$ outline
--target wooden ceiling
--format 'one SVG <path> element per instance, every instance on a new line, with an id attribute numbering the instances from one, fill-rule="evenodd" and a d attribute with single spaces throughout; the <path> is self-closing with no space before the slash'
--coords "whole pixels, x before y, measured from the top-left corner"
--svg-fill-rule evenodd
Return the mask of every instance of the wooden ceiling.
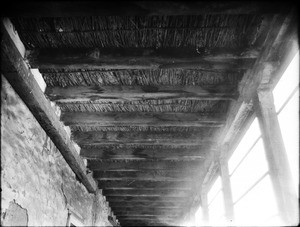
<path id="1" fill-rule="evenodd" d="M 218 139 L 230 114 L 229 110 L 239 97 L 239 84 L 247 71 L 251 69 L 264 46 L 271 27 L 271 22 L 278 13 L 286 13 L 287 9 L 276 3 L 271 7 L 267 7 L 267 3 L 201 2 L 184 3 L 180 2 L 132 2 L 111 4 L 90 2 L 53 2 L 47 5 L 39 3 L 22 4 L 14 8 L 16 16 L 10 17 L 27 51 L 26 59 L 31 67 L 39 69 L 47 85 L 45 95 L 62 109 L 61 121 L 72 129 L 72 138 L 81 148 L 80 155 L 87 160 L 87 167 L 92 171 L 112 210 L 122 225 L 178 225 L 186 217 L 196 196 L 199 192 L 206 173 L 203 165 L 208 156 L 219 149 Z"/>

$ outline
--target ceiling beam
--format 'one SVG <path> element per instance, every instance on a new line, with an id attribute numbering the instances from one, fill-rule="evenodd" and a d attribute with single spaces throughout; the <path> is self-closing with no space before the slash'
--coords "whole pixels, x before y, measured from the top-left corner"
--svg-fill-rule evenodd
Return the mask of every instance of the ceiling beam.
<path id="1" fill-rule="evenodd" d="M 147 148 L 149 149 L 130 148 L 116 149 L 108 148 L 104 149 L 98 148 L 82 148 L 80 151 L 80 156 L 86 159 L 99 159 L 104 161 L 107 160 L 150 160 L 148 161 L 155 160 L 181 160 L 185 161 L 192 160 L 199 160 L 204 158 L 206 154 L 206 149 L 200 147 L 196 149 L 191 148 L 171 149 L 153 149 Z"/>
<path id="2" fill-rule="evenodd" d="M 219 86 L 220 92 L 218 92 L 218 86 L 212 85 L 205 85 L 201 86 L 104 86 L 100 87 L 94 86 L 88 86 L 58 87 L 47 87 L 45 93 L 50 100 L 58 103 L 83 102 L 105 101 L 110 102 L 137 101 L 141 101 L 157 99 L 164 99 L 183 100 L 187 99 L 192 100 L 211 100 L 215 101 L 222 100 L 234 100 L 237 96 L 234 85 L 228 85 L 228 90 L 226 85 Z"/>
<path id="3" fill-rule="evenodd" d="M 117 181 L 107 180 L 109 181 L 98 180 L 98 184 L 99 188 L 104 189 L 140 189 L 138 188 L 145 189 L 143 188 L 152 189 L 172 189 L 187 190 L 191 188 L 192 184 L 193 183 L 183 182 L 168 182 L 160 181 L 162 182 L 156 181 L 158 182 L 137 181 L 139 180 L 133 181 Z"/>
<path id="4" fill-rule="evenodd" d="M 133 171 L 150 170 L 179 171 L 198 171 L 200 167 L 201 169 L 202 163 L 201 161 L 184 161 L 179 162 L 165 161 L 141 161 L 119 162 L 103 162 L 95 160 L 88 160 L 88 164 L 87 166 L 90 170 L 95 171 Z"/>
<path id="5" fill-rule="evenodd" d="M 76 131 L 72 133 L 72 139 L 80 145 L 89 145 L 91 146 L 99 144 L 103 145 L 104 144 L 111 144 L 109 143 L 118 144 L 153 144 L 158 145 L 162 144 L 179 145 L 196 145 L 207 144 L 213 142 L 206 134 L 204 137 L 203 133 L 196 133 L 190 132 L 192 133 L 184 132 L 186 133 L 175 132 L 171 133 L 171 132 L 114 132 L 102 132 L 96 131 L 82 132 Z"/>
<path id="6" fill-rule="evenodd" d="M 4 7 L 7 9 L 3 12 L 5 16 L 40 17 L 61 17 L 94 16 L 151 16 L 158 15 L 162 16 L 169 15 L 185 15 L 218 14 L 242 14 L 265 13 L 273 13 L 286 12 L 291 6 L 291 4 L 285 4 L 279 1 L 272 2 L 268 1 L 247 1 L 249 2 L 231 1 L 226 2 L 214 1 L 189 2 L 183 1 L 157 1 L 154 3 L 147 1 L 131 1 L 121 2 L 109 1 L 101 3 L 93 1 L 44 1 L 42 2 L 33 1 L 29 2 L 20 2 L 17 4 L 8 4 Z"/>
<path id="7" fill-rule="evenodd" d="M 129 190 L 109 189 L 104 189 L 103 191 L 103 195 L 106 196 L 112 196 L 110 197 L 117 196 L 126 196 L 131 197 L 135 196 L 146 197 L 186 197 L 192 192 L 189 190 L 167 190 L 159 189 L 149 190 L 135 189 Z"/>
<path id="8" fill-rule="evenodd" d="M 51 139 L 62 155 L 72 170 L 87 189 L 90 192 L 94 193 L 97 188 L 97 184 L 91 176 L 86 174 L 86 168 L 84 163 L 73 144 L 51 105 L 40 88 L 34 77 L 16 46 L 14 41 L 19 39 L 15 31 L 9 32 L 8 29 L 14 29 L 10 21 L 6 19 L 1 19 L 1 26 L 2 37 L 1 44 L 1 71 L 5 77 L 26 105 L 44 130 Z M 13 34 L 15 36 L 14 40 L 9 36 Z"/>
<path id="9" fill-rule="evenodd" d="M 107 201 L 109 201 L 110 206 L 113 207 L 125 207 L 130 206 L 132 207 L 133 205 L 130 205 L 131 202 L 135 206 L 133 207 L 138 206 L 145 207 L 143 206 L 152 207 L 180 207 L 183 205 L 188 203 L 190 199 L 186 197 L 162 197 L 158 196 L 154 197 L 149 196 L 149 197 L 143 196 L 145 197 L 133 196 L 106 196 Z"/>
<path id="10" fill-rule="evenodd" d="M 221 114 L 214 114 L 188 113 L 170 113 L 172 112 L 164 113 L 142 112 L 75 112 L 62 112 L 61 119 L 66 125 L 71 126 L 79 125 L 86 126 L 142 126 L 184 126 L 199 127 L 203 126 L 220 127 L 222 126 L 225 119 Z"/>
<path id="11" fill-rule="evenodd" d="M 113 209 L 115 214 L 117 214 L 123 212 L 137 212 L 135 211 L 145 212 L 149 211 L 150 212 L 148 213 L 157 211 L 159 212 L 163 212 L 168 211 L 177 212 L 175 211 L 179 212 L 184 208 L 180 207 L 155 207 L 151 208 L 147 207 L 114 207 Z"/>
<path id="12" fill-rule="evenodd" d="M 156 50 L 152 50 L 152 52 L 146 49 L 144 50 L 138 49 L 138 51 L 129 49 L 127 54 L 126 50 L 110 50 L 108 51 L 96 48 L 97 49 L 73 49 L 69 48 L 65 49 L 58 48 L 52 49 L 41 49 L 32 51 L 27 53 L 27 58 L 32 68 L 46 69 L 50 68 L 55 69 L 62 69 L 64 68 L 76 70 L 81 69 L 168 69 L 172 68 L 195 69 L 199 69 L 231 72 L 234 71 L 248 69 L 253 63 L 257 52 L 251 51 L 247 54 L 248 58 L 243 58 L 230 54 L 226 55 L 218 54 L 203 57 L 195 51 L 193 55 L 188 52 L 185 56 L 185 50 L 181 54 L 179 49 L 175 54 L 166 52 L 168 51 L 160 53 Z M 136 56 L 131 54 L 132 51 Z"/>

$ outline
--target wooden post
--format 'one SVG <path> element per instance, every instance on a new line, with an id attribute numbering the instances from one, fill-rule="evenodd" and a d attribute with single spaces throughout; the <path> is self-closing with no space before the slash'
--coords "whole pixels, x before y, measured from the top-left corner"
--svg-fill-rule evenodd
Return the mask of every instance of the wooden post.
<path id="1" fill-rule="evenodd" d="M 290 225 L 297 225 L 298 219 L 297 197 L 293 187 L 290 169 L 283 141 L 277 116 L 275 109 L 273 95 L 270 90 L 259 90 L 256 96 L 254 101 L 255 109 L 259 122 L 265 149 L 266 153 L 266 157 L 268 162 L 270 175 L 276 197 L 279 211 L 281 217 L 285 224 Z"/>
<path id="2" fill-rule="evenodd" d="M 220 172 L 222 183 L 223 198 L 224 198 L 225 217 L 227 222 L 232 224 L 234 220 L 234 212 L 232 194 L 231 185 L 230 181 L 230 177 L 228 168 L 228 164 L 227 159 L 222 156 L 224 155 L 221 155 L 219 160 L 220 166 Z"/>

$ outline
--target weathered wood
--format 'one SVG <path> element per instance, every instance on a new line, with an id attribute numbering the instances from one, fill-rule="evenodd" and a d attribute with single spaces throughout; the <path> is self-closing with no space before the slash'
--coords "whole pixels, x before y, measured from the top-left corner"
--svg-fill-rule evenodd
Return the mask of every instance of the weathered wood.
<path id="1" fill-rule="evenodd" d="M 222 126 L 224 120 L 224 116 L 220 115 L 212 116 L 205 115 L 197 113 L 158 113 L 136 112 L 126 113 L 118 112 L 98 113 L 88 112 L 90 113 L 82 112 L 62 112 L 61 119 L 66 125 L 75 125 L 104 126 L 102 127 L 109 126 L 193 126 L 198 127 L 205 126 L 218 127 Z"/>
<path id="2" fill-rule="evenodd" d="M 128 219 L 137 219 L 135 218 L 139 219 L 141 218 L 145 219 L 144 218 L 148 219 L 151 218 L 163 218 L 167 217 L 171 218 L 171 217 L 179 215 L 177 213 L 175 214 L 137 214 L 131 213 L 125 214 L 127 213 L 123 213 L 118 215 L 118 218 L 123 220 Z"/>
<path id="3" fill-rule="evenodd" d="M 112 196 L 110 197 L 117 196 L 126 196 L 130 197 L 131 196 L 150 197 L 158 197 L 156 196 L 165 197 L 187 197 L 191 191 L 189 190 L 178 190 L 164 189 L 166 190 L 160 189 L 145 190 L 139 189 L 122 190 L 118 189 L 104 189 L 103 191 L 103 195 L 106 196 Z"/>
<path id="4" fill-rule="evenodd" d="M 51 101 L 55 101 L 58 103 L 66 103 L 84 101 L 82 102 L 103 100 L 111 102 L 134 101 L 161 99 L 169 99 L 182 100 L 186 99 L 205 100 L 232 100 L 236 98 L 237 94 L 236 94 L 233 86 L 228 85 L 227 92 L 222 91 L 218 92 L 216 86 L 209 86 L 202 85 L 204 86 L 104 86 L 100 87 L 92 86 L 78 86 L 62 88 L 63 87 L 47 87 L 45 93 Z M 225 89 L 223 87 L 219 89 Z"/>
<path id="5" fill-rule="evenodd" d="M 249 68 L 253 62 L 253 58 L 237 59 L 230 59 L 225 58 L 221 59 L 211 59 L 203 57 L 194 57 L 188 58 L 182 55 L 179 55 L 184 57 L 169 57 L 169 58 L 158 56 L 142 56 L 144 55 L 124 57 L 107 55 L 102 55 L 99 49 L 90 50 L 84 49 L 47 49 L 45 50 L 39 50 L 39 52 L 34 52 L 28 55 L 28 60 L 31 66 L 36 68 L 45 69 L 52 68 L 57 69 L 61 69 L 65 68 L 77 70 L 78 69 L 161 69 L 177 68 L 194 69 L 199 69 L 223 71 L 243 70 Z M 145 50 L 146 54 L 147 50 Z"/>
<path id="6" fill-rule="evenodd" d="M 191 160 L 195 160 L 204 159 L 206 152 L 202 147 L 195 149 L 191 148 L 171 149 L 157 149 L 143 148 L 145 149 L 139 148 L 130 148 L 116 149 L 108 148 L 104 149 L 98 148 L 82 148 L 79 155 L 87 159 L 91 159 L 112 160 L 182 160 L 186 161 Z"/>
<path id="7" fill-rule="evenodd" d="M 183 209 L 180 207 L 156 207 L 152 208 L 146 207 L 134 207 L 130 206 L 132 207 L 115 207 L 113 208 L 114 212 L 116 215 L 123 212 L 139 212 L 137 211 L 144 212 L 150 212 L 148 213 L 155 212 L 163 212 L 170 211 L 175 212 L 179 212 Z"/>
<path id="8" fill-rule="evenodd" d="M 3 21 L 2 19 L 1 24 L 2 39 L 1 44 L 1 60 L 2 72 L 6 78 L 27 106 L 42 127 L 58 149 L 72 170 L 87 189 L 90 192 L 95 192 L 97 188 L 96 182 L 92 178 L 90 175 L 86 175 L 86 168 L 83 161 L 78 154 L 67 133 L 58 118 L 50 104 L 45 97 L 26 63 L 23 59 L 12 39 L 10 37 L 4 23 L 9 23 L 9 21 Z"/>
<path id="9" fill-rule="evenodd" d="M 110 171 L 98 172 L 94 172 L 94 178 L 100 180 L 104 181 L 105 180 L 128 181 L 132 181 L 136 180 L 141 181 L 152 181 L 154 182 L 159 181 L 163 181 L 167 182 L 170 181 L 174 182 L 175 181 L 186 182 L 193 181 L 196 175 L 196 173 L 192 174 L 190 171 L 190 173 L 186 173 L 167 171 L 161 171 L 155 170 L 157 171 L 146 170 L 148 171 Z"/>
<path id="10" fill-rule="evenodd" d="M 121 220 L 149 220 L 150 218 L 150 220 L 154 219 L 152 220 L 161 219 L 172 219 L 174 215 L 144 215 L 140 214 L 142 215 L 134 215 L 126 216 L 128 215 L 123 216 L 119 215 L 118 218 Z"/>
<path id="11" fill-rule="evenodd" d="M 106 197 L 109 202 L 111 207 L 114 207 L 113 203 L 117 203 L 115 206 L 123 206 L 125 207 L 129 205 L 130 207 L 130 203 L 138 203 L 141 205 L 139 206 L 144 206 L 146 203 L 146 206 L 150 206 L 157 205 L 157 207 L 160 207 L 164 205 L 163 203 L 165 203 L 169 206 L 174 207 L 179 207 L 183 204 L 187 204 L 189 202 L 189 198 L 187 197 L 163 197 L 159 196 L 153 197 L 149 197 L 129 196 L 106 196 Z M 133 206 L 132 204 L 131 207 Z"/>
<path id="12" fill-rule="evenodd" d="M 177 221 L 173 219 L 171 220 L 147 220 L 146 222 L 142 220 L 123 220 L 121 224 L 121 226 L 163 226 L 167 225 L 172 226 L 176 226 Z"/>
<path id="13" fill-rule="evenodd" d="M 179 171 L 195 171 L 199 170 L 200 167 L 201 169 L 202 162 L 198 161 L 184 161 L 179 162 L 165 161 L 157 161 L 153 162 L 149 161 L 141 161 L 119 162 L 104 162 L 93 160 L 88 160 L 88 168 L 94 171 L 131 171 L 150 170 Z"/>
<path id="14" fill-rule="evenodd" d="M 222 184 L 222 189 L 224 202 L 225 216 L 227 222 L 231 224 L 235 223 L 234 222 L 234 210 L 232 194 L 231 188 L 230 177 L 229 173 L 228 166 L 227 158 L 226 158 L 221 155 L 219 162 L 220 169 L 220 173 Z"/>
<path id="15" fill-rule="evenodd" d="M 224 14 L 252 14 L 256 13 L 263 14 L 286 12 L 291 8 L 291 4 L 284 4 L 284 2 L 278 1 L 272 2 L 272 6 L 269 1 L 257 1 L 241 2 L 237 1 L 221 2 L 217 1 L 217 2 L 206 1 L 202 2 L 194 1 L 189 2 L 183 1 L 157 1 L 154 3 L 147 1 L 134 1 L 124 2 L 106 1 L 100 4 L 94 1 L 45 1 L 41 2 L 33 1 L 31 2 L 20 2 L 16 4 L 11 3 L 6 5 L 6 10 L 2 12 L 5 16 L 38 17 L 62 17 L 95 16 L 130 16 L 134 15 L 138 16 L 151 16 L 158 15 L 162 16 L 171 15 L 179 15 Z"/>
<path id="16" fill-rule="evenodd" d="M 138 207 L 140 206 L 152 208 L 153 207 L 171 207 L 182 206 L 186 205 L 186 202 L 182 202 L 175 200 L 174 200 L 171 202 L 151 201 L 144 201 L 138 202 L 140 201 L 124 202 L 110 202 L 110 206 L 113 207 L 118 207 L 122 206 L 127 207 L 129 206 L 134 207 Z M 152 201 L 153 198 L 150 197 Z"/>
<path id="17" fill-rule="evenodd" d="M 270 175 L 276 197 L 279 210 L 281 218 L 285 223 L 289 225 L 295 223 L 297 223 L 298 215 L 297 196 L 293 186 L 291 171 L 289 165 L 287 156 L 283 141 L 275 107 L 274 102 L 272 91 L 258 90 L 257 96 L 255 100 L 256 114 L 258 118 L 264 144 L 266 155 L 267 160 L 269 167 Z"/>
<path id="18" fill-rule="evenodd" d="M 108 144 L 112 143 L 117 144 L 129 144 L 133 143 L 148 144 L 167 144 L 174 145 L 198 145 L 205 144 L 213 142 L 209 137 L 208 139 L 206 134 L 204 137 L 203 133 L 192 133 L 194 132 L 189 133 L 187 132 L 183 133 L 177 132 L 178 133 L 162 132 L 101 132 L 97 131 L 81 132 L 77 131 L 72 133 L 72 139 L 80 145 L 85 145 L 104 144 Z"/>
<path id="19" fill-rule="evenodd" d="M 193 182 L 190 183 L 186 182 L 167 182 L 161 181 L 163 182 L 156 181 L 158 182 L 137 181 L 139 180 L 131 181 L 115 181 L 109 180 L 105 181 L 101 180 L 98 180 L 98 184 L 99 188 L 104 189 L 146 189 L 172 189 L 187 190 L 191 188 Z"/>
<path id="20" fill-rule="evenodd" d="M 90 48 L 86 49 L 80 48 L 68 48 L 52 49 L 47 48 L 43 49 L 38 49 L 27 52 L 27 57 L 30 63 L 34 66 L 42 65 L 45 63 L 49 63 L 56 64 L 59 57 L 60 57 L 63 63 L 69 64 L 69 60 L 74 60 L 74 64 L 80 62 L 89 64 L 90 60 L 92 59 L 100 63 L 110 63 L 121 64 L 133 62 L 141 62 L 145 64 L 155 62 L 162 64 L 185 62 L 198 62 L 207 61 L 208 63 L 211 61 L 221 61 L 230 62 L 227 60 L 248 59 L 256 58 L 258 54 L 257 50 L 251 50 L 245 51 L 241 49 L 211 48 L 212 49 L 207 48 L 202 50 L 203 51 L 190 48 L 130 48 Z M 38 33 L 30 32 L 30 34 L 36 34 Z M 199 31 L 202 28 L 198 28 Z M 138 30 L 143 30 L 142 28 Z"/>

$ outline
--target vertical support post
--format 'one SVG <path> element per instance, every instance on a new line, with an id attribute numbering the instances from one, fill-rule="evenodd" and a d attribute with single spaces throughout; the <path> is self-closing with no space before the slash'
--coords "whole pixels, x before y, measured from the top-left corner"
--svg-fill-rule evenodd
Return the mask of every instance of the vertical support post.
<path id="1" fill-rule="evenodd" d="M 209 214 L 208 205 L 207 196 L 207 192 L 204 192 L 202 193 L 201 194 L 202 211 L 202 218 L 203 224 L 208 224 L 209 222 Z"/>
<path id="2" fill-rule="evenodd" d="M 293 187 L 290 169 L 283 141 L 277 116 L 275 109 L 273 95 L 271 91 L 267 90 L 259 90 L 256 95 L 254 101 L 256 114 L 258 118 L 264 144 L 271 179 L 276 197 L 277 203 L 281 218 L 285 223 L 283 224 L 292 225 L 297 224 L 298 220 L 298 208 L 297 203 L 298 201 Z"/>
<path id="3" fill-rule="evenodd" d="M 223 197 L 224 199 L 225 217 L 227 222 L 232 224 L 234 221 L 234 211 L 232 193 L 230 179 L 230 177 L 228 167 L 228 163 L 226 158 L 222 155 L 221 155 L 219 159 L 220 168 L 220 172 L 222 184 Z"/>

